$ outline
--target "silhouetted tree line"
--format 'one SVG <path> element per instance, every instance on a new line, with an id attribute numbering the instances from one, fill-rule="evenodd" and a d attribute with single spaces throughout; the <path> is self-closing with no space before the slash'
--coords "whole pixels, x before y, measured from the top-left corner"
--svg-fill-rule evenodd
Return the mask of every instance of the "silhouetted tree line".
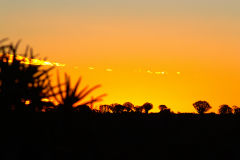
<path id="1" fill-rule="evenodd" d="M 153 104 L 152 104 L 148 102 L 145 103 L 141 106 L 135 105 L 130 102 L 125 102 L 123 105 L 116 103 L 108 105 L 100 105 L 99 108 L 99 112 L 102 113 L 119 113 L 117 114 L 124 113 L 134 113 L 149 114 L 149 112 L 152 108 L 153 110 Z M 166 105 L 160 105 L 159 107 L 160 113 L 170 114 L 173 113 Z"/>
<path id="2" fill-rule="evenodd" d="M 219 114 L 224 115 L 228 115 L 232 114 L 239 115 L 240 113 L 240 108 L 236 106 L 230 107 L 229 105 L 225 104 L 221 105 L 220 105 L 218 110 Z M 198 101 L 193 104 L 193 105 L 195 109 L 196 109 L 199 114 L 203 114 L 210 110 L 212 108 L 208 102 L 206 101 Z"/>
<path id="3" fill-rule="evenodd" d="M 33 49 L 27 46 L 23 54 L 19 54 L 18 51 L 20 40 L 16 44 L 8 43 L 6 39 L 0 41 L 0 98 L 1 106 L 0 110 L 4 112 L 12 111 L 19 112 L 27 111 L 34 112 L 93 112 L 105 114 L 106 113 L 112 113 L 116 114 L 129 113 L 148 114 L 154 106 L 148 102 L 140 106 L 135 105 L 129 102 L 122 104 L 115 103 L 110 105 L 100 105 L 98 110 L 91 108 L 95 102 L 101 101 L 105 94 L 96 97 L 86 101 L 83 100 L 92 92 L 101 86 L 97 85 L 90 88 L 87 86 L 80 90 L 81 76 L 73 87 L 71 84 L 70 76 L 65 73 L 64 82 L 61 82 L 59 72 L 57 72 L 57 85 L 52 85 L 49 72 L 55 68 L 54 66 L 48 67 L 39 65 L 35 65 L 31 63 L 36 57 L 33 52 Z M 219 107 L 219 114 L 226 115 L 234 114 L 239 115 L 240 113 L 240 108 L 236 106 L 231 107 L 225 104 Z M 208 102 L 204 101 L 196 101 L 193 105 L 197 112 L 202 115 L 212 108 Z M 175 114 L 165 105 L 159 105 L 159 114 Z M 48 99 L 52 99 L 58 104 L 55 104 Z M 20 55 L 23 58 L 19 58 Z"/>

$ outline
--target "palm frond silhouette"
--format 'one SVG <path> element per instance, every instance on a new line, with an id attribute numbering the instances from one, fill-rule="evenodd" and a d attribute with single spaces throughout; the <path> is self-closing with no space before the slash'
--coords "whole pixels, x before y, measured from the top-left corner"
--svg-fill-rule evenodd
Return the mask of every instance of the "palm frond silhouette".
<path id="1" fill-rule="evenodd" d="M 68 76 L 65 72 L 65 82 L 62 84 L 61 85 L 60 79 L 59 72 L 57 72 L 57 84 L 56 89 L 53 87 L 50 88 L 51 96 L 54 97 L 54 98 L 58 104 L 58 106 L 55 110 L 67 112 L 71 112 L 78 109 L 81 106 L 89 105 L 102 100 L 102 97 L 106 96 L 106 94 L 103 94 L 101 95 L 84 102 L 82 102 L 88 95 L 96 89 L 100 87 L 102 85 L 97 85 L 90 88 L 87 86 L 79 91 L 78 93 L 78 91 L 82 78 L 80 77 L 74 86 L 75 87 L 71 87 L 71 83 L 70 76 Z M 50 86 L 52 86 L 50 80 L 49 82 Z M 58 89 L 57 90 L 57 91 L 54 90 Z"/>
<path id="2" fill-rule="evenodd" d="M 48 98 L 48 93 L 47 91 L 49 87 L 48 83 L 49 79 L 48 72 L 52 70 L 55 67 L 44 68 L 40 65 L 35 65 L 31 64 L 32 59 L 35 57 L 33 53 L 33 49 L 26 47 L 25 52 L 21 59 L 18 58 L 18 49 L 21 41 L 18 41 L 14 46 L 12 43 L 8 44 L 3 44 L 9 39 L 4 39 L 0 41 L 0 99 L 3 105 L 1 109 L 3 111 L 10 111 L 14 110 L 17 111 L 30 110 L 37 111 L 41 111 L 43 104 L 41 99 Z M 26 101 L 29 101 L 30 103 L 28 107 L 24 106 Z M 29 62 L 31 63 L 24 63 Z"/>

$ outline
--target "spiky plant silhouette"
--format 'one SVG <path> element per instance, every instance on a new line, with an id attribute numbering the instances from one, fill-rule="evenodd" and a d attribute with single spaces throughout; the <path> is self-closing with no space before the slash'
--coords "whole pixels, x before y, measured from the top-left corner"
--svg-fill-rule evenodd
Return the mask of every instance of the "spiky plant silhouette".
<path id="1" fill-rule="evenodd" d="M 80 85 L 82 78 L 80 77 L 73 88 L 71 86 L 70 76 L 68 76 L 65 72 L 65 82 L 62 84 L 61 85 L 60 79 L 59 72 L 57 72 L 57 88 L 55 89 L 52 87 L 50 88 L 51 96 L 55 97 L 54 98 L 58 104 L 58 105 L 56 108 L 57 111 L 70 112 L 74 111 L 78 111 L 79 107 L 85 106 L 87 105 L 91 105 L 96 102 L 102 100 L 102 97 L 106 96 L 106 94 L 103 94 L 94 98 L 93 97 L 89 100 L 84 102 L 82 102 L 88 95 L 96 89 L 100 87 L 102 85 L 97 85 L 90 88 L 87 86 L 78 92 L 78 89 Z M 50 81 L 49 80 L 49 85 L 52 86 Z"/>
<path id="2" fill-rule="evenodd" d="M 8 44 L 3 44 L 8 40 L 6 39 L 0 41 L 0 100 L 2 104 L 0 111 L 22 111 L 27 110 L 38 111 L 42 110 L 43 104 L 41 100 L 43 98 L 49 98 L 48 93 L 49 87 L 50 87 L 48 82 L 49 80 L 48 72 L 55 67 L 49 67 L 44 69 L 39 65 L 34 65 L 30 62 L 36 57 L 33 54 L 33 49 L 27 46 L 24 54 L 20 60 L 18 57 L 18 48 L 21 41 L 18 41 L 14 46 L 12 43 Z M 27 108 L 25 104 L 27 100 L 29 103 Z"/>

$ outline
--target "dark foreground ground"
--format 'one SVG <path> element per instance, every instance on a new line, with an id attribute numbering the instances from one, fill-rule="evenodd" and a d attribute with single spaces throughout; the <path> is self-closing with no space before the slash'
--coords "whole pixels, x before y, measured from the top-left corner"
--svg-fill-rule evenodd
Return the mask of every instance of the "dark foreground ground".
<path id="1" fill-rule="evenodd" d="M 201 159 L 205 160 L 212 159 L 224 159 L 228 160 L 233 159 L 240 160 L 240 117 L 234 116 L 205 115 L 201 116 L 192 114 L 166 115 L 153 114 L 149 115 L 134 115 L 130 114 L 118 115 L 83 114 L 79 113 L 75 113 L 71 115 L 65 115 L 57 113 L 48 113 L 18 114 L 14 113 L 1 116 L 1 135 L 0 150 L 2 160 L 15 160 L 19 159 L 32 160 L 45 160 L 64 159 L 68 160 L 79 159 L 87 160 L 90 159 L 122 160 L 145 159 Z"/>

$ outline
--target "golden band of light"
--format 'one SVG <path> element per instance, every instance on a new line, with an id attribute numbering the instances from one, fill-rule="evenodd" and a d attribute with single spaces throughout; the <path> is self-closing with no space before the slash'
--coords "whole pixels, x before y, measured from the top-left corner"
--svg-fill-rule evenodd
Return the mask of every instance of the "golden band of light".
<path id="1" fill-rule="evenodd" d="M 21 56 L 17 55 L 16 58 L 17 60 L 22 61 L 19 63 L 28 64 L 35 65 L 50 66 L 56 66 L 63 67 L 66 65 L 64 64 L 59 63 L 55 62 L 52 62 L 43 60 L 35 59 L 31 59 Z M 13 62 L 13 55 L 8 55 L 9 57 L 8 62 L 11 63 Z"/>

